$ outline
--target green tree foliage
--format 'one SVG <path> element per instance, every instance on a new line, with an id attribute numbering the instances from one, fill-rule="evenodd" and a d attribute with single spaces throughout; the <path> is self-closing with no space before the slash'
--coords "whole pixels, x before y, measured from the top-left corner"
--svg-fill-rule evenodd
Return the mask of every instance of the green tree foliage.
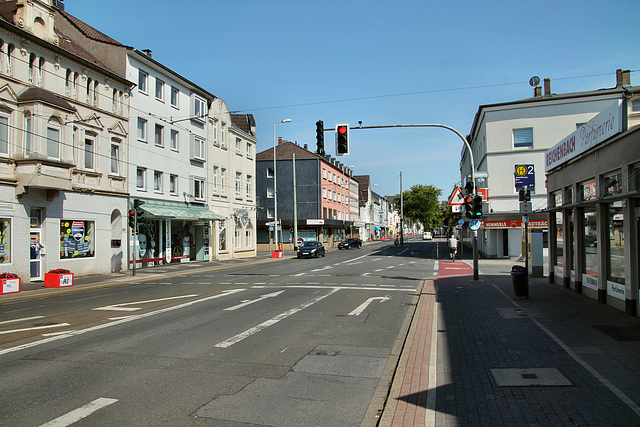
<path id="1" fill-rule="evenodd" d="M 438 197 L 442 195 L 442 190 L 430 185 L 414 185 L 408 190 L 403 192 L 403 211 L 404 217 L 416 222 L 421 223 L 426 229 L 430 230 L 439 226 L 442 222 L 443 215 Z M 394 202 L 400 211 L 400 197 L 398 196 Z"/>

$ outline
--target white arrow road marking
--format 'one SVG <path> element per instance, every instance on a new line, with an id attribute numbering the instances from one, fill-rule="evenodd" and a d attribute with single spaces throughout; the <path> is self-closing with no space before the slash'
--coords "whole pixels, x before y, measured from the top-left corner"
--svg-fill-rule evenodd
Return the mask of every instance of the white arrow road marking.
<path id="1" fill-rule="evenodd" d="M 232 307 L 226 308 L 223 310 L 230 311 L 235 310 L 246 306 L 263 300 L 269 298 L 273 298 L 278 296 L 284 292 L 284 290 L 272 293 L 263 295 L 257 299 L 253 300 L 246 300 L 242 302 L 242 303 Z"/>
<path id="2" fill-rule="evenodd" d="M 59 327 L 68 326 L 71 324 L 67 323 L 61 323 L 59 324 L 47 325 L 28 328 L 10 330 L 4 331 L 0 331 L 0 334 L 6 334 L 20 332 L 37 330 L 46 329 L 56 328 Z"/>
<path id="3" fill-rule="evenodd" d="M 81 407 L 62 416 L 40 426 L 41 427 L 63 427 L 68 426 L 88 416 L 94 412 L 102 408 L 110 405 L 118 401 L 117 399 L 105 398 L 99 398 Z"/>
<path id="4" fill-rule="evenodd" d="M 103 310 L 104 311 L 133 311 L 140 310 L 140 307 L 124 307 L 126 306 L 143 304 L 170 300 L 186 298 L 197 297 L 197 294 L 193 294 L 191 295 L 187 295 L 171 297 L 158 299 L 135 302 L 117 304 L 109 306 L 101 307 L 92 309 L 95 311 Z"/>
<path id="5" fill-rule="evenodd" d="M 368 299 L 363 303 L 347 315 L 351 316 L 356 315 L 354 316 L 359 316 L 372 302 L 376 300 L 380 300 L 380 304 L 381 303 L 390 299 L 390 295 L 388 295 L 384 297 L 373 297 Z"/>
<path id="6" fill-rule="evenodd" d="M 275 324 L 284 319 L 316 303 L 340 290 L 340 288 L 332 288 L 330 292 L 324 295 L 321 295 L 297 307 L 287 311 L 239 334 L 215 345 L 218 348 L 227 348 L 234 344 L 239 342 L 264 329 Z"/>
<path id="7" fill-rule="evenodd" d="M 149 312 L 128 316 L 119 320 L 90 327 L 82 330 L 68 331 L 64 334 L 48 337 L 44 339 L 26 344 L 10 348 L 0 349 L 0 355 L 6 354 L 31 348 L 44 344 L 88 333 L 93 332 L 129 322 L 188 307 L 200 303 L 213 300 L 247 290 L 245 289 L 232 289 L 207 297 L 182 303 L 174 306 L 171 306 Z"/>

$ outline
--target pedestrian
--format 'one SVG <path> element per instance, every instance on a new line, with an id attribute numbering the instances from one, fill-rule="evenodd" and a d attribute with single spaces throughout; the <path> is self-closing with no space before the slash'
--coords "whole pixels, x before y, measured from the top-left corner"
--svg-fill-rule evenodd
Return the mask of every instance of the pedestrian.
<path id="1" fill-rule="evenodd" d="M 455 235 L 452 234 L 449 238 L 448 240 L 448 244 L 450 255 L 451 260 L 454 261 L 457 254 L 457 248 L 458 242 L 455 236 Z"/>

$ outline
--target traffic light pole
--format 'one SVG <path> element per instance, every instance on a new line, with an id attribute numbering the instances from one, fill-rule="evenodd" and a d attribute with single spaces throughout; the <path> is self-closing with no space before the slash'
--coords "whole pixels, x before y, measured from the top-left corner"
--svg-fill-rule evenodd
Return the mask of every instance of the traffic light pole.
<path id="1" fill-rule="evenodd" d="M 466 138 L 456 129 L 450 126 L 442 124 L 399 124 L 395 125 L 365 126 L 352 127 L 351 130 L 370 129 L 400 128 L 409 127 L 435 127 L 447 129 L 455 133 L 465 144 L 469 153 L 471 165 L 471 179 L 474 184 L 474 197 L 478 195 L 475 185 L 475 167 L 472 149 Z M 473 235 L 473 280 L 479 280 L 478 253 L 477 250 L 477 230 L 473 230 Z M 324 131 L 336 131 L 333 129 L 324 129 Z"/>

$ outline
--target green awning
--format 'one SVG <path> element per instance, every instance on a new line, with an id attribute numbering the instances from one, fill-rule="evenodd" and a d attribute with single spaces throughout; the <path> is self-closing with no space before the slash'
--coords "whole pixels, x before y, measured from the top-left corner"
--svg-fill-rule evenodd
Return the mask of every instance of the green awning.
<path id="1" fill-rule="evenodd" d="M 196 220 L 225 220 L 225 217 L 202 207 L 188 207 L 160 205 L 154 204 L 146 203 L 140 207 L 143 211 L 157 218 L 198 221 Z"/>

